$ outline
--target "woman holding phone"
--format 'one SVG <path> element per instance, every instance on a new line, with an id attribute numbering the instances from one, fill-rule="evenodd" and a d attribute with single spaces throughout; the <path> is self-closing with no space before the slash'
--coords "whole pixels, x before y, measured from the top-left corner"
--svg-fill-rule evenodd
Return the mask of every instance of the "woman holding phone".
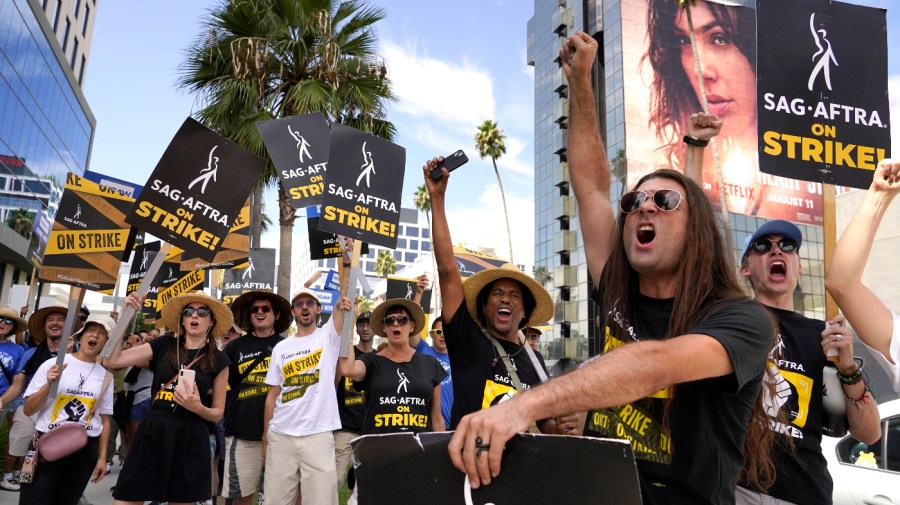
<path id="1" fill-rule="evenodd" d="M 121 368 L 147 363 L 154 374 L 150 409 L 139 426 L 113 494 L 116 504 L 142 504 L 147 501 L 167 502 L 171 504 L 203 502 L 211 497 L 211 448 L 209 440 L 211 428 L 223 415 L 229 360 L 217 347 L 215 340 L 233 325 L 233 314 L 223 303 L 200 292 L 191 292 L 173 297 L 163 306 L 161 324 L 175 331 L 174 336 L 155 339 L 148 345 L 134 347 L 124 351 L 115 346 L 112 354 L 103 364 L 110 368 Z M 132 294 L 126 303 L 139 308 L 140 300 Z"/>

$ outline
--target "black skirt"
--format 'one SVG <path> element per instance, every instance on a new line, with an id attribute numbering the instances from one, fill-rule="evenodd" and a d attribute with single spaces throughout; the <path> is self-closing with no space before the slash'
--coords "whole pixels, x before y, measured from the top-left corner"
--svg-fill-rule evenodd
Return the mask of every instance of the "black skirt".
<path id="1" fill-rule="evenodd" d="M 168 412 L 151 409 L 139 425 L 114 491 L 113 497 L 118 500 L 131 501 L 190 502 L 205 501 L 211 497 L 211 466 L 209 430 L 205 421 L 193 414 L 189 417 Z"/>

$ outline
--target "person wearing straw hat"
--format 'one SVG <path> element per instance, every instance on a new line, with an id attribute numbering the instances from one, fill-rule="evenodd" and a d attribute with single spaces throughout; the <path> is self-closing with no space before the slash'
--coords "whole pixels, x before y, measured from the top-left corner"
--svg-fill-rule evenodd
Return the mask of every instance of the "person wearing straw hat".
<path id="1" fill-rule="evenodd" d="M 746 468 L 754 484 L 769 481 L 769 433 L 761 392 L 768 353 L 776 339 L 771 315 L 760 304 L 747 298 L 737 278 L 730 246 L 725 242 L 711 204 L 697 183 L 676 170 L 660 169 L 639 178 L 633 190 L 620 196 L 618 217 L 613 214 L 611 170 L 601 137 L 592 84 L 592 68 L 597 56 L 598 41 L 580 31 L 566 39 L 559 55 L 570 86 L 571 107 L 567 152 L 572 186 L 578 205 L 585 258 L 602 319 L 605 354 L 494 407 L 468 416 L 460 422 L 448 448 L 454 466 L 466 472 L 472 488 L 488 485 L 499 474 L 505 443 L 534 419 L 593 409 L 599 434 L 633 441 L 643 501 L 652 503 L 734 504 L 738 475 Z M 702 148 L 722 127 L 715 115 L 695 114 L 686 140 L 689 158 L 702 165 Z"/>
<path id="2" fill-rule="evenodd" d="M 444 425 L 440 410 L 440 385 L 446 374 L 441 364 L 434 358 L 418 352 L 409 345 L 410 335 L 420 333 L 425 326 L 425 315 L 417 302 L 402 297 L 384 301 L 372 311 L 373 329 L 377 335 L 387 340 L 388 345 L 382 352 L 362 354 L 357 360 L 351 351 L 347 358 L 338 359 L 341 374 L 353 380 L 356 388 L 366 392 L 365 411 L 362 431 L 363 435 L 401 432 L 444 431 Z M 397 409 L 398 405 L 405 407 L 402 411 Z"/>
<path id="3" fill-rule="evenodd" d="M 37 467 L 31 483 L 22 485 L 19 504 L 44 504 L 77 505 L 89 481 L 97 484 L 107 473 L 106 454 L 113 403 L 112 375 L 98 364 L 98 357 L 115 323 L 109 316 L 95 315 L 84 320 L 82 328 L 72 336 L 79 345 L 78 350 L 65 356 L 63 366 L 58 366 L 54 357 L 41 364 L 25 392 L 24 413 L 34 419 L 39 437 L 61 423 L 72 422 L 79 423 L 85 428 L 88 442 L 85 446 L 69 455 L 51 462 L 42 460 Z M 58 381 L 57 396 L 50 397 L 51 383 Z"/>
<path id="4" fill-rule="evenodd" d="M 852 334 L 840 314 L 828 321 L 808 318 L 794 311 L 794 296 L 803 267 L 798 253 L 803 239 L 801 231 L 795 224 L 782 220 L 771 220 L 764 223 L 746 239 L 739 273 L 748 281 L 757 301 L 765 305 L 778 320 L 778 341 L 772 351 L 770 367 L 774 375 L 775 394 L 767 396 L 767 411 L 772 418 L 768 425 L 776 435 L 776 447 L 770 452 L 775 469 L 775 482 L 766 490 L 753 489 L 747 482 L 739 481 L 736 491 L 738 504 L 745 505 L 757 504 L 771 498 L 799 505 L 831 503 L 833 484 L 821 446 L 825 418 L 823 393 L 843 395 L 842 403 L 849 432 L 857 440 L 872 444 L 880 438 L 880 420 L 877 404 L 869 392 L 866 379 L 862 374 L 861 361 L 854 360 Z M 827 361 L 827 353 L 834 350 L 840 393 L 823 383 L 823 371 Z"/>
<path id="5" fill-rule="evenodd" d="M 0 417 L 0 427 L 5 422 L 7 427 L 11 427 L 15 411 L 20 404 L 16 401 L 21 391 L 11 387 L 15 381 L 15 377 L 20 374 L 25 363 L 22 358 L 25 353 L 24 348 L 15 342 L 15 336 L 27 327 L 26 321 L 19 316 L 17 311 L 10 307 L 0 308 Z M 13 467 L 15 458 L 7 457 L 5 460 L 3 477 L 0 481 L 0 487 L 15 486 Z M 6 455 L 8 448 L 8 439 L 4 439 L 0 445 L 0 455 Z"/>
<path id="6" fill-rule="evenodd" d="M 454 390 L 450 429 L 455 428 L 464 416 L 496 404 L 540 383 L 547 374 L 542 356 L 525 345 L 521 332 L 525 327 L 545 322 L 553 317 L 553 302 L 548 292 L 535 280 L 510 264 L 479 272 L 463 282 L 453 251 L 444 200 L 450 172 L 445 172 L 440 181 L 430 178 L 431 171 L 439 167 L 442 160 L 435 158 L 423 165 L 423 174 L 432 202 L 432 222 L 433 243 L 442 297 L 443 332 L 448 351 Z M 575 429 L 575 417 L 544 419 L 538 426 L 544 433 L 559 433 L 562 427 L 555 422 L 565 423 L 568 429 Z"/>
<path id="7" fill-rule="evenodd" d="M 35 429 L 33 420 L 22 411 L 24 399 L 21 395 L 27 387 L 42 363 L 57 356 L 64 330 L 67 308 L 60 306 L 48 306 L 36 310 L 28 320 L 28 330 L 37 346 L 27 349 L 21 358 L 24 363 L 20 372 L 14 376 L 12 383 L 4 395 L 6 399 L 10 399 L 8 403 L 4 400 L 4 407 L 16 408 L 9 434 L 9 456 L 17 458 L 24 457 Z M 5 475 L 0 484 L 3 489 L 14 491 L 19 490 L 19 484 L 14 476 Z M 67 352 L 71 351 L 74 340 L 69 338 Z M 80 329 L 81 321 L 75 321 L 75 330 Z"/>
<path id="8" fill-rule="evenodd" d="M 233 325 L 233 315 L 224 303 L 201 292 L 181 293 L 168 300 L 162 308 L 161 325 L 175 332 L 173 337 L 161 337 L 148 344 L 123 350 L 117 345 L 102 365 L 114 369 L 148 363 L 154 374 L 151 390 L 153 395 L 150 408 L 137 430 L 113 494 L 116 504 L 140 504 L 146 501 L 192 503 L 209 499 L 211 494 L 211 428 L 223 415 L 228 377 L 229 359 L 217 348 L 216 339 Z M 139 311 L 141 304 L 140 299 L 132 293 L 125 302 Z"/>
<path id="9" fill-rule="evenodd" d="M 340 428 L 335 382 L 335 376 L 345 312 L 351 309 L 350 301 L 344 294 L 335 305 L 332 318 L 320 329 L 316 324 L 322 309 L 314 291 L 302 287 L 291 299 L 292 312 L 297 326 L 297 333 L 278 343 L 273 350 L 265 382 L 270 388 L 266 398 L 264 424 L 267 428 L 264 437 L 265 478 L 264 485 L 266 505 L 295 504 L 298 487 L 302 487 L 302 504 L 337 504 L 338 498 L 333 431 Z"/>
<path id="10" fill-rule="evenodd" d="M 442 366 L 435 358 L 416 351 L 410 344 L 410 336 L 419 334 L 425 326 L 425 314 L 417 301 L 401 298 L 385 300 L 372 311 L 373 331 L 387 341 L 387 347 L 376 353 L 364 353 L 357 360 L 351 348 L 347 358 L 339 358 L 339 367 L 342 375 L 353 380 L 355 388 L 365 392 L 365 410 L 362 428 L 362 435 L 404 432 L 414 433 L 445 430 L 441 409 L 441 382 L 447 375 Z M 357 504 L 357 487 L 347 504 Z M 360 472 L 372 471 L 366 467 L 359 467 L 354 470 Z"/>
<path id="11" fill-rule="evenodd" d="M 239 296 L 232 304 L 235 325 L 246 334 L 229 343 L 223 350 L 231 363 L 229 373 L 229 385 L 224 418 L 225 452 L 222 497 L 234 499 L 235 505 L 243 505 L 251 503 L 261 481 L 263 466 L 262 462 L 265 401 L 270 386 L 264 384 L 273 348 L 285 338 L 284 334 L 292 323 L 291 306 L 285 298 L 270 291 L 249 291 Z"/>
<path id="12" fill-rule="evenodd" d="M 893 383 L 894 391 L 900 393 L 900 314 L 889 308 L 863 281 L 863 276 L 879 226 L 892 202 L 900 191 L 900 159 L 884 159 L 879 162 L 870 185 L 861 204 L 837 243 L 825 280 L 826 287 L 846 316 L 849 323 L 857 332 L 860 339 Z M 895 255 L 892 250 L 887 259 Z"/>

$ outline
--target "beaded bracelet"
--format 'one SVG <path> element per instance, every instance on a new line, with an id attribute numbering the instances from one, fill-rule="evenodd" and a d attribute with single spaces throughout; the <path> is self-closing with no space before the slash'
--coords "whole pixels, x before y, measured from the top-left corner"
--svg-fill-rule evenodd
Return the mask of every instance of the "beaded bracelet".
<path id="1" fill-rule="evenodd" d="M 856 357 L 854 359 L 859 367 L 850 376 L 842 374 L 838 369 L 837 376 L 840 382 L 845 385 L 851 385 L 859 383 L 862 380 L 864 361 L 862 358 Z"/>
<path id="2" fill-rule="evenodd" d="M 706 147 L 709 143 L 709 139 L 702 139 L 692 136 L 688 135 L 684 135 L 683 142 L 689 145 L 704 148 L 702 147 Z"/>

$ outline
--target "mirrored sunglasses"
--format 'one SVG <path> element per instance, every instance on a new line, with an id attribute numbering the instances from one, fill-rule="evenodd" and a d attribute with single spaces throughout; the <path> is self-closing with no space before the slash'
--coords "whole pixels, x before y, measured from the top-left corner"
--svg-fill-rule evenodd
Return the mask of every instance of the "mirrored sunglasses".
<path id="1" fill-rule="evenodd" d="M 761 254 L 769 252 L 772 249 L 773 245 L 777 245 L 781 251 L 787 253 L 796 251 L 799 247 L 797 242 L 794 240 L 786 237 L 777 241 L 773 241 L 764 237 L 755 240 L 750 244 L 749 251 L 755 252 Z"/>
<path id="2" fill-rule="evenodd" d="M 8 318 L 0 318 L 0 323 L 2 323 L 8 325 L 14 325 L 16 321 L 12 319 Z"/>
<path id="3" fill-rule="evenodd" d="M 630 213 L 635 211 L 641 207 L 648 197 L 652 197 L 652 201 L 657 208 L 663 211 L 675 211 L 683 200 L 681 193 L 673 189 L 662 189 L 656 191 L 651 194 L 641 190 L 632 191 L 623 195 L 620 200 L 620 207 L 623 213 Z"/>
<path id="4" fill-rule="evenodd" d="M 185 307 L 182 311 L 182 316 L 187 317 L 191 317 L 196 313 L 200 317 L 208 317 L 211 313 L 211 309 L 204 307 L 194 308 L 196 307 Z"/>
<path id="5" fill-rule="evenodd" d="M 387 326 L 391 326 L 395 324 L 403 325 L 407 324 L 410 320 L 410 318 L 406 316 L 388 316 L 383 319 L 383 323 Z"/>

